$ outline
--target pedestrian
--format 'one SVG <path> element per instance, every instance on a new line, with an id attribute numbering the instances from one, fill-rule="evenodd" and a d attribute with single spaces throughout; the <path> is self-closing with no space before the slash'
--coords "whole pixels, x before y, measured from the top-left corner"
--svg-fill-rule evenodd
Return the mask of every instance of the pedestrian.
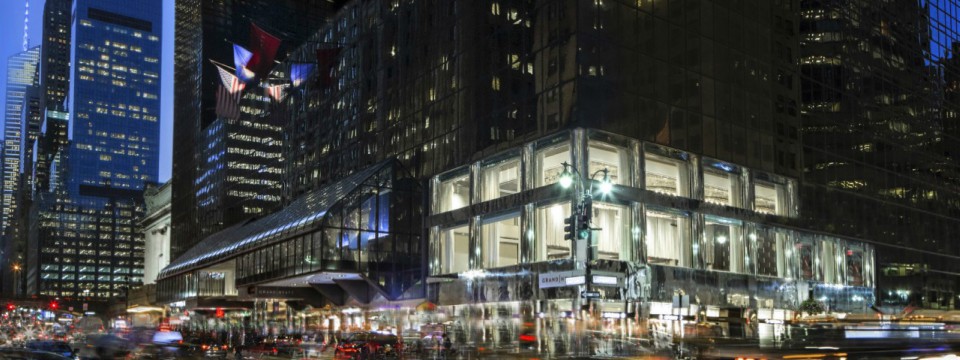
<path id="1" fill-rule="evenodd" d="M 447 356 L 452 355 L 452 342 L 449 336 L 445 333 L 444 333 L 442 337 L 443 337 L 443 348 L 444 354 L 449 355 Z"/>
<path id="2" fill-rule="evenodd" d="M 239 345 L 235 347 L 235 360 L 243 360 L 242 349 Z"/>

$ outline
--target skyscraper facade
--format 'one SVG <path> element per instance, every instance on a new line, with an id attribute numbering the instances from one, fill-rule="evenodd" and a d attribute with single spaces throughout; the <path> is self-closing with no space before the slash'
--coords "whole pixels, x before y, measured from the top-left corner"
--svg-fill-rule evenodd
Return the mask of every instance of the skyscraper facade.
<path id="1" fill-rule="evenodd" d="M 72 54 L 68 97 L 69 121 L 69 145 L 65 158 L 61 157 L 56 186 L 40 201 L 37 292 L 41 295 L 107 297 L 119 295 L 142 281 L 144 238 L 136 226 L 143 213 L 143 190 L 145 185 L 156 182 L 159 170 L 160 65 L 162 22 L 160 2 L 151 1 L 78 1 L 74 2 L 70 46 Z"/>
<path id="2" fill-rule="evenodd" d="M 39 47 L 35 47 L 9 57 L 7 61 L 6 98 L 4 117 L 4 142 L 2 186 L 0 193 L 0 237 L 8 232 L 6 228 L 10 226 L 10 219 L 15 212 L 17 207 L 16 197 L 19 187 L 19 175 L 21 171 L 21 148 L 27 144 L 24 140 L 23 128 L 27 95 L 27 89 L 33 85 L 36 77 L 40 51 Z"/>
<path id="3" fill-rule="evenodd" d="M 176 257 L 204 236 L 224 228 L 242 219 L 262 216 L 280 204 L 280 147 L 282 143 L 280 125 L 255 122 L 257 103 L 265 102 L 266 94 L 245 94 L 237 116 L 217 116 L 217 90 L 222 84 L 217 66 L 234 62 L 234 44 L 248 46 L 253 24 L 281 40 L 277 58 L 282 60 L 288 51 L 300 45 L 342 1 L 300 0 L 267 1 L 255 0 L 176 0 L 176 7 L 174 143 L 172 182 L 172 200 L 174 211 L 172 222 L 172 252 Z"/>
<path id="4" fill-rule="evenodd" d="M 162 297 L 170 301 L 195 298 L 215 284 L 241 294 L 257 294 L 259 287 L 281 287 L 289 294 L 315 290 L 329 305 L 351 307 L 353 314 L 337 318 L 349 325 L 417 321 L 405 300 L 423 297 L 436 308 L 422 322 L 449 322 L 458 342 L 512 343 L 521 337 L 576 343 L 567 326 L 585 308 L 624 338 L 631 327 L 668 329 L 675 326 L 674 302 L 689 294 L 699 319 L 717 323 L 725 335 L 748 336 L 745 322 L 762 327 L 789 319 L 804 300 L 818 301 L 835 312 L 870 313 L 874 304 L 897 312 L 910 305 L 955 309 L 958 253 L 951 239 L 956 221 L 956 170 L 958 65 L 953 1 L 688 1 L 465 0 L 440 2 L 352 1 L 274 70 L 271 79 L 285 79 L 305 62 L 316 64 L 309 81 L 289 84 L 286 97 L 260 104 L 264 120 L 284 127 L 283 210 L 216 232 L 170 263 L 158 281 Z M 391 212 L 397 199 L 387 199 L 399 174 L 409 174 L 427 195 L 414 211 Z M 559 181 L 575 171 L 583 188 L 592 189 L 604 178 L 614 184 L 610 194 L 590 193 L 589 207 Z M 564 219 L 581 218 L 585 212 L 593 222 L 587 235 L 564 233 Z M 420 224 L 417 236 L 398 230 L 384 217 Z M 253 321 L 271 322 L 269 314 L 257 313 Z M 582 300 L 588 289 L 601 300 Z M 392 176 L 376 176 L 389 167 Z"/>
<path id="5" fill-rule="evenodd" d="M 800 1 L 799 79 L 802 88 L 801 107 L 804 168 L 803 218 L 812 227 L 884 243 L 877 255 L 880 285 L 877 304 L 897 309 L 910 305 L 931 308 L 955 309 L 959 307 L 960 281 L 960 249 L 952 238 L 960 229 L 960 164 L 956 147 L 958 140 L 956 80 L 960 70 L 955 65 L 958 22 L 954 15 L 960 5 L 955 1 Z"/>

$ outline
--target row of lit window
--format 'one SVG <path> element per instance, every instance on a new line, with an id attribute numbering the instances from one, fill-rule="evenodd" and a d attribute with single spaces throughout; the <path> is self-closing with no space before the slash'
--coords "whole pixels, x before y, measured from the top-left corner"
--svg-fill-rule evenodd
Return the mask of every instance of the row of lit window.
<path id="1" fill-rule="evenodd" d="M 595 175 L 605 171 L 608 178 L 614 185 L 645 188 L 650 191 L 673 196 L 701 199 L 706 202 L 726 206 L 749 209 L 761 213 L 788 216 L 796 216 L 796 180 L 756 171 L 721 161 L 697 157 L 689 153 L 649 143 L 642 144 L 596 132 L 597 137 L 614 138 L 616 143 L 587 139 L 586 154 L 581 155 L 588 168 L 581 170 L 584 175 Z M 458 168 L 435 177 L 432 187 L 433 199 L 433 213 L 445 212 L 535 188 L 556 184 L 563 172 L 569 170 L 564 163 L 582 163 L 574 158 L 571 141 L 566 136 L 540 141 L 529 147 L 514 150 L 479 161 L 476 166 Z M 528 149 L 532 150 L 529 157 L 522 155 Z M 527 158 L 534 160 L 528 164 Z"/>

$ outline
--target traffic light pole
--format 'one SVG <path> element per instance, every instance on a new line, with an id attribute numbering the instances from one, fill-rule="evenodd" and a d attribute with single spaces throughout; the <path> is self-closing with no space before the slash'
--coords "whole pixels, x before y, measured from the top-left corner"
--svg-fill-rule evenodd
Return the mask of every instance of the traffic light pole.
<path id="1" fill-rule="evenodd" d="M 597 175 L 604 173 L 601 182 L 601 191 L 607 193 L 613 188 L 609 178 L 609 172 L 606 168 L 596 171 L 587 179 L 589 186 L 585 184 L 581 174 L 573 165 L 563 162 L 564 171 L 561 175 L 560 184 L 565 188 L 573 186 L 574 194 L 571 205 L 571 216 L 565 220 L 565 239 L 570 240 L 573 249 L 578 249 L 581 241 L 586 241 L 586 254 L 578 254 L 580 251 L 573 251 L 574 262 L 584 259 L 584 290 L 581 294 L 581 298 L 585 301 L 585 306 L 581 306 L 580 310 L 589 310 L 594 296 L 592 290 L 593 286 L 592 265 L 595 260 L 593 233 L 596 229 L 591 226 L 592 220 L 593 182 Z"/>

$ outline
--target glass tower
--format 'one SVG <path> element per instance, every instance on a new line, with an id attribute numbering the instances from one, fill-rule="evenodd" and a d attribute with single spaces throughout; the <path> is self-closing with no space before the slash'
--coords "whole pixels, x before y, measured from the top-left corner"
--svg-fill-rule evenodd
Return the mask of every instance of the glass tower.
<path id="1" fill-rule="evenodd" d="M 143 263 L 143 239 L 136 224 L 143 214 L 142 192 L 146 184 L 155 182 L 158 176 L 159 144 L 161 25 L 161 3 L 153 1 L 79 0 L 74 3 L 74 17 L 71 41 L 71 78 L 68 99 L 70 145 L 57 177 L 61 180 L 52 197 L 55 201 L 41 201 L 39 259 L 39 293 L 43 295 L 105 297 L 123 295 L 126 290 L 142 281 Z"/>
<path id="2" fill-rule="evenodd" d="M 9 57 L 7 63 L 7 76 L 6 99 L 4 118 L 4 141 L 2 185 L 2 201 L 0 213 L 0 236 L 7 234 L 6 227 L 10 226 L 10 218 L 15 211 L 17 205 L 14 198 L 18 188 L 19 173 L 21 172 L 21 148 L 24 144 L 22 130 L 24 111 L 28 87 L 34 84 L 39 58 L 39 47 L 34 47 Z"/>

